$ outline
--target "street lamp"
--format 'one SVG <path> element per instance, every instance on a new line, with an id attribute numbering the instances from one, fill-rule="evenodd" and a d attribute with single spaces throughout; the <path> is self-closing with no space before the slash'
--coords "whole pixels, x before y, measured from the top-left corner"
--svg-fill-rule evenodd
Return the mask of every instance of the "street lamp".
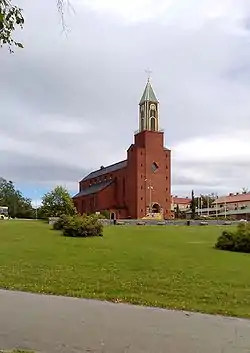
<path id="1" fill-rule="evenodd" d="M 152 212 L 152 192 L 153 188 L 151 180 L 145 179 L 145 182 L 147 182 L 148 180 L 149 184 L 147 188 L 149 189 L 149 212 L 151 216 Z"/>

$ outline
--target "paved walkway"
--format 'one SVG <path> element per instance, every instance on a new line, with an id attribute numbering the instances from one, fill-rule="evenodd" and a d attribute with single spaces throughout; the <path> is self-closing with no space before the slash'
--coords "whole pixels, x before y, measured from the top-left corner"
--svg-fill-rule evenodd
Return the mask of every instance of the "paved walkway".
<path id="1" fill-rule="evenodd" d="M 250 353 L 250 320 L 226 318 L 215 316 L 196 314 L 188 314 L 166 310 L 133 306 L 122 304 L 114 304 L 90 300 L 38 295 L 25 293 L 5 291 L 0 290 L 0 349 L 11 349 L 16 347 L 36 350 L 40 352 L 53 353 L 81 353 L 85 352 L 100 353 L 214 353 Z"/>

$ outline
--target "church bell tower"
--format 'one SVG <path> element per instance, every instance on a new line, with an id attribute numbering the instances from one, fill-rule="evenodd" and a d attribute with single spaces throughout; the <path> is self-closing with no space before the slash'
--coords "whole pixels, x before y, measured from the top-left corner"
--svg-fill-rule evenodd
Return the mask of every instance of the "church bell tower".
<path id="1" fill-rule="evenodd" d="M 152 131 L 159 131 L 159 102 L 155 94 L 150 81 L 149 77 L 139 104 L 139 130 L 140 132 L 145 130 Z"/>
<path id="2" fill-rule="evenodd" d="M 167 219 L 171 218 L 171 154 L 170 150 L 164 147 L 164 132 L 159 127 L 159 102 L 152 87 L 151 82 L 149 78 L 144 89 L 139 105 L 139 129 L 134 136 L 134 143 L 131 144 L 127 152 L 127 202 L 129 215 L 133 218 L 140 218 Z"/>

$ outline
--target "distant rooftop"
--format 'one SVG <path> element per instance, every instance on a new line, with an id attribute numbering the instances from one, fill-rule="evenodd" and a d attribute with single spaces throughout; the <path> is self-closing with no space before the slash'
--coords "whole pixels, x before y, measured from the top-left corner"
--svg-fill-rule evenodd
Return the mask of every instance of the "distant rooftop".
<path id="1" fill-rule="evenodd" d="M 190 198 L 186 197 L 186 198 L 184 197 L 172 196 L 172 199 L 173 203 L 178 204 L 190 204 L 192 200 Z"/>
<path id="2" fill-rule="evenodd" d="M 237 194 L 230 193 L 230 194 L 226 196 L 222 196 L 217 199 L 217 203 L 230 203 L 245 202 L 249 201 L 250 203 L 250 194 L 249 192 L 247 193 L 235 193 Z"/>

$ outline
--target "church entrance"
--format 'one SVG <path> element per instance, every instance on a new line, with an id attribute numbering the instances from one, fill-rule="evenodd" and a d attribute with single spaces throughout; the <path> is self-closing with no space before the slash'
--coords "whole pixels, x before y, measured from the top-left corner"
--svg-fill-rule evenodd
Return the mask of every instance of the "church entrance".
<path id="1" fill-rule="evenodd" d="M 158 203 L 154 203 L 156 204 L 153 204 L 152 209 L 152 213 L 160 213 L 161 209 L 160 210 L 160 205 Z"/>
<path id="2" fill-rule="evenodd" d="M 113 211 L 110 215 L 111 220 L 115 220 L 116 219 L 116 215 Z"/>

